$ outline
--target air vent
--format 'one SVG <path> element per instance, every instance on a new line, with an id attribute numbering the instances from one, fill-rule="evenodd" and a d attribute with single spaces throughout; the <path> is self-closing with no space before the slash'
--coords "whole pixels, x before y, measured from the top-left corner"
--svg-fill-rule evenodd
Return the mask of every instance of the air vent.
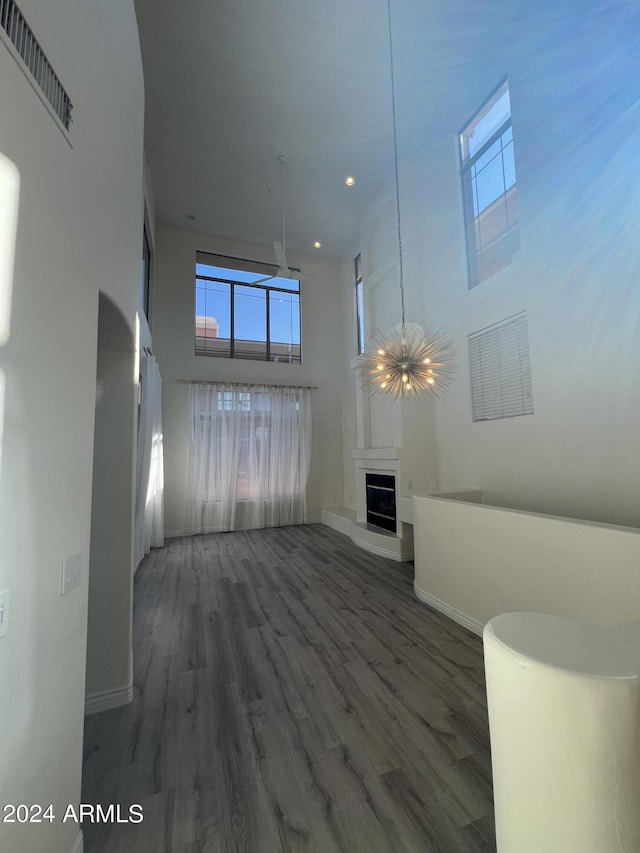
<path id="1" fill-rule="evenodd" d="M 6 34 L 38 86 L 66 129 L 70 128 L 72 105 L 70 99 L 19 8 L 14 0 L 0 0 L 0 28 Z"/>

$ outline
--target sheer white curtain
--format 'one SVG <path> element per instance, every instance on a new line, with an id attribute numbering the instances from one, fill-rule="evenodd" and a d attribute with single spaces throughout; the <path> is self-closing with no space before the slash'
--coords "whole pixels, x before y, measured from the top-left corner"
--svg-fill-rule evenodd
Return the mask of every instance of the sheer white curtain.
<path id="1" fill-rule="evenodd" d="M 311 456 L 311 403 L 309 390 L 291 387 L 233 386 L 222 384 L 191 384 L 190 392 L 191 438 L 188 469 L 185 532 L 196 533 L 234 530 L 306 523 L 307 518 L 306 490 Z"/>
<path id="2" fill-rule="evenodd" d="M 141 393 L 138 428 L 135 523 L 135 531 L 136 567 L 152 547 L 162 547 L 164 543 L 164 484 L 163 439 L 161 400 L 162 382 L 156 359 L 152 356 L 142 355 L 140 369 L 141 379 Z"/>

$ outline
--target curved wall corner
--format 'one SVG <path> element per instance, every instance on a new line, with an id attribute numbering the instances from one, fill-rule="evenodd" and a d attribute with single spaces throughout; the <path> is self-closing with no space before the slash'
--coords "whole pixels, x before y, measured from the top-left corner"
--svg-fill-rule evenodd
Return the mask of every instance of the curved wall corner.
<path id="1" fill-rule="evenodd" d="M 484 644 L 493 774 L 497 853 L 627 853 L 640 850 L 640 641 L 640 621 L 619 627 L 597 627 L 556 616 L 527 612 L 502 614 L 485 625 Z"/>
<path id="2" fill-rule="evenodd" d="M 135 340 L 125 318 L 112 300 L 100 292 L 99 303 L 95 425 L 91 525 L 86 686 L 85 710 L 88 714 L 125 704 L 132 699 L 132 627 L 136 409 L 135 356 Z"/>

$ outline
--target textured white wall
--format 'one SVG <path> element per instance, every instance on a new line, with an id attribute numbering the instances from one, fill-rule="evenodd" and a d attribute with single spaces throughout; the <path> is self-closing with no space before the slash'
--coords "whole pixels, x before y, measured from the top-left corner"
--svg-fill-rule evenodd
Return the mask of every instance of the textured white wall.
<path id="1" fill-rule="evenodd" d="M 107 4 L 94 0 L 21 0 L 21 7 L 75 104 L 70 146 L 4 45 L 0 45 L 0 152 L 16 164 L 21 180 L 9 342 L 0 348 L 0 367 L 6 379 L 2 468 L 0 472 L 0 588 L 11 588 L 10 633 L 0 641 L 0 727 L 4 744 L 0 760 L 0 802 L 53 804 L 55 812 L 80 799 L 94 409 L 95 403 L 98 295 L 101 288 L 118 304 L 133 331 L 138 303 L 142 209 L 143 85 L 135 15 L 131 0 L 116 0 Z M 52 824 L 0 825 L 0 847 L 4 853 L 69 853 L 79 827 L 58 821 Z M 61 561 L 78 552 L 82 555 L 82 584 L 61 598 Z"/>
<path id="2" fill-rule="evenodd" d="M 636 804 L 640 785 L 640 658 L 638 654 L 640 622 L 605 629 L 539 613 L 507 613 L 491 621 L 484 630 L 484 642 L 497 846 L 500 853 L 547 853 L 553 849 L 569 853 L 623 853 L 640 849 L 640 813 Z"/>
<path id="3" fill-rule="evenodd" d="M 195 257 L 197 249 L 270 262 L 272 248 L 158 227 L 152 323 L 155 352 L 163 371 L 163 413 L 165 464 L 165 528 L 168 534 L 183 530 L 189 438 L 188 388 L 176 379 L 219 379 L 230 381 L 319 386 L 312 393 L 313 433 L 312 459 L 308 492 L 310 520 L 319 521 L 322 506 L 340 506 L 343 492 L 342 471 L 341 387 L 340 376 L 342 340 L 337 268 L 292 255 L 289 262 L 318 277 L 303 279 L 301 286 L 303 365 L 292 365 L 242 360 L 199 357 L 194 356 Z"/>

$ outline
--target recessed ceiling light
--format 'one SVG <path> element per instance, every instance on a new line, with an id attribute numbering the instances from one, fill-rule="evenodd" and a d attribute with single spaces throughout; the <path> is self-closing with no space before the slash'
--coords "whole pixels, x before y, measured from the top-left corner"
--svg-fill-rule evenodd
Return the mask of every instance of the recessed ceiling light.
<path id="1" fill-rule="evenodd" d="M 345 180 L 345 184 L 350 187 L 354 185 L 355 185 L 356 181 L 354 177 L 352 176 L 347 176 Z"/>
<path id="2" fill-rule="evenodd" d="M 187 215 L 186 213 L 186 218 L 191 221 L 195 221 L 196 218 L 194 214 L 190 213 L 188 213 Z"/>
<path id="3" fill-rule="evenodd" d="M 312 244 L 315 249 L 319 249 L 323 246 L 322 245 L 320 241 L 316 241 Z"/>

